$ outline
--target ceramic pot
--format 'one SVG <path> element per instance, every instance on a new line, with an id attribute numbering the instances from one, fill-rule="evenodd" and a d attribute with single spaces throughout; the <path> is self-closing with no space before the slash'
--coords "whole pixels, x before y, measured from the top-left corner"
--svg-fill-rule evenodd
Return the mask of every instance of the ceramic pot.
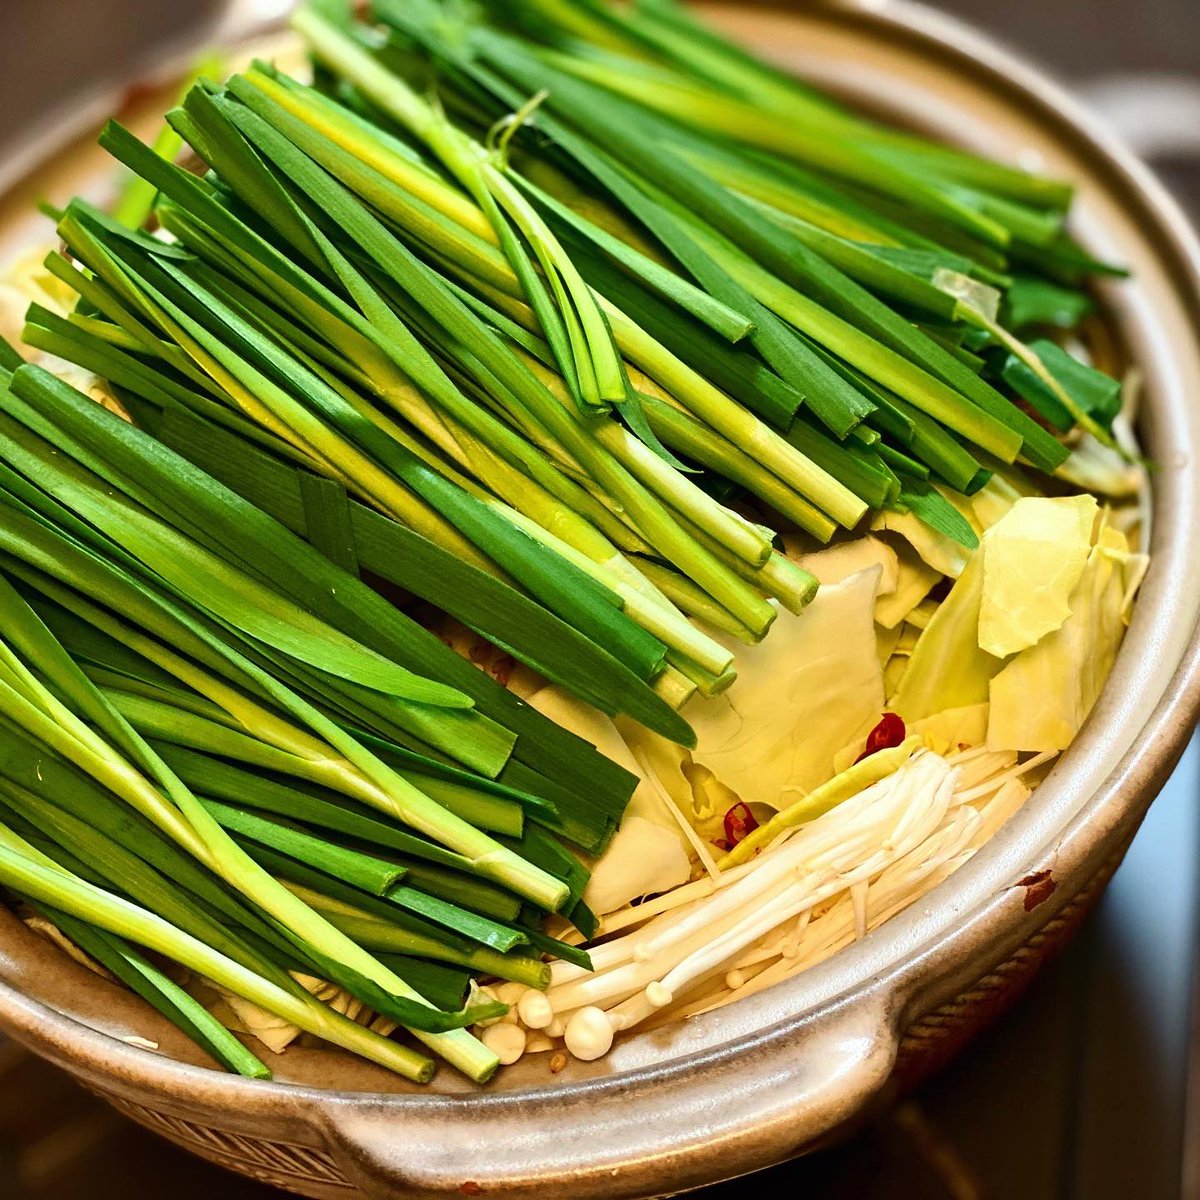
<path id="1" fill-rule="evenodd" d="M 211 1160 L 312 1197 L 572 1196 L 574 1200 L 650 1196 L 683 1191 L 780 1162 L 827 1140 L 942 1061 L 1017 994 L 1043 959 L 1066 939 L 1113 870 L 1188 739 L 1200 705 L 1200 562 L 1194 533 L 1200 526 L 1200 247 L 1162 186 L 1053 83 L 976 33 L 920 6 L 866 3 L 769 8 L 752 5 L 709 6 L 710 16 L 763 52 L 867 109 L 959 144 L 1076 181 L 1075 231 L 1092 253 L 1130 265 L 1134 280 L 1102 285 L 1100 297 L 1126 355 L 1145 375 L 1140 434 L 1156 463 L 1150 571 L 1113 677 L 1082 734 L 1029 803 L 974 860 L 929 895 L 845 952 L 788 982 L 685 1024 L 625 1037 L 605 1060 L 551 1071 L 547 1055 L 530 1055 L 482 1090 L 445 1071 L 424 1091 L 334 1051 L 294 1048 L 271 1062 L 278 1079 L 255 1083 L 208 1068 L 201 1053 L 132 996 L 87 974 L 6 914 L 0 916 L 0 1026 L 142 1123 Z M 0 251 L 29 235 L 22 208 L 29 196 L 95 188 L 99 161 L 85 149 L 48 157 L 42 145 L 43 167 L 0 204 Z M 121 1041 L 131 1035 L 160 1043 L 158 1054 Z"/>

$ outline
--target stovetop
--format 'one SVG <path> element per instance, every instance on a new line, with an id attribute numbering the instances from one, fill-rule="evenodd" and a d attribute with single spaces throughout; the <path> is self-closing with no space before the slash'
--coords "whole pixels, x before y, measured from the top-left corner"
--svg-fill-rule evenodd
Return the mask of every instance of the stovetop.
<path id="1" fill-rule="evenodd" d="M 753 1188 L 834 1200 L 1172 1200 L 1200 1193 L 1200 743 L 1195 743 L 1153 808 L 1099 906 L 1065 954 L 1043 972 L 1024 1001 L 940 1075 L 845 1145 L 754 1178 Z M 981 0 L 943 0 L 938 6 L 973 20 L 1059 72 L 1143 143 L 1180 197 L 1200 216 L 1200 0 L 1011 0 L 1003 6 Z M 139 1129 L 12 1043 L 0 1043 L 0 1195 L 10 1200 L 269 1200 L 283 1193 L 224 1173 Z M 32 119 L 68 98 L 68 89 L 104 70 L 125 75 L 160 44 L 193 35 L 223 7 L 215 0 L 4 0 L 0 5 L 0 148 Z M 734 1200 L 744 1183 L 708 1189 L 704 1200 Z M 276 0 L 242 0 L 265 9 L 280 7 Z"/>

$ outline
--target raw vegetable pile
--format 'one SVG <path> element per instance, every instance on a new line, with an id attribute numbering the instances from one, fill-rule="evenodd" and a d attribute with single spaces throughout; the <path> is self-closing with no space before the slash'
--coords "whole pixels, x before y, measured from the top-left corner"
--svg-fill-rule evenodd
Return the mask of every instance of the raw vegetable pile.
<path id="1" fill-rule="evenodd" d="M 704 1011 L 779 980 L 849 943 L 948 876 L 1006 820 L 1083 723 L 1110 671 L 1142 572 L 1140 484 L 1117 359 L 1092 311 L 1088 277 L 1119 272 L 1090 258 L 1064 230 L 1070 187 L 872 124 L 725 43 L 669 0 L 374 1 L 365 20 L 329 0 L 302 8 L 293 22 L 313 60 L 310 82 L 268 63 L 191 83 L 153 147 L 112 123 L 100 138 L 129 180 L 111 213 L 76 198 L 55 215 L 60 246 L 12 286 L 28 295 L 21 355 L 5 347 L 0 377 L 0 882 L 94 965 L 135 989 L 232 1071 L 270 1073 L 233 1027 L 278 1050 L 303 1031 L 424 1082 L 440 1056 L 478 1082 L 531 1048 L 599 1057 L 620 1029 Z"/>

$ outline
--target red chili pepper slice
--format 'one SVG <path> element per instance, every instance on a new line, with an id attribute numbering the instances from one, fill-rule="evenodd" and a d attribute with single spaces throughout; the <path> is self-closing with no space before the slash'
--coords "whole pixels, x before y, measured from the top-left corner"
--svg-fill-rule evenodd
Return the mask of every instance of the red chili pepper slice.
<path id="1" fill-rule="evenodd" d="M 897 747 L 904 742 L 906 735 L 905 723 L 899 715 L 893 713 L 885 712 L 878 723 L 870 732 L 867 737 L 864 750 L 855 761 L 859 762 L 883 749 Z"/>
<path id="2" fill-rule="evenodd" d="M 745 803 L 739 801 L 727 810 L 723 818 L 724 830 L 729 848 L 735 846 L 758 827 L 758 821 Z"/>

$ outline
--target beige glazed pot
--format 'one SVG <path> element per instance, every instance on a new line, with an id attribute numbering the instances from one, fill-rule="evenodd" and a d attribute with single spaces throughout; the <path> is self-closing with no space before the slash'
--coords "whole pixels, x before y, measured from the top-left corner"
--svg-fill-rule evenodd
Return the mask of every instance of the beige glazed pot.
<path id="1" fill-rule="evenodd" d="M 989 154 L 1070 179 L 1080 186 L 1073 228 L 1093 253 L 1131 266 L 1134 281 L 1105 286 L 1101 297 L 1127 354 L 1146 377 L 1140 436 L 1156 463 L 1151 569 L 1112 680 L 1079 739 L 1023 811 L 972 861 L 925 899 L 820 967 L 762 993 L 678 1026 L 629 1036 L 604 1060 L 552 1072 L 546 1055 L 530 1055 L 482 1090 L 444 1072 L 424 1091 L 334 1051 L 297 1048 L 274 1060 L 275 1082 L 251 1082 L 208 1068 L 201 1053 L 139 1001 L 86 973 L 0 910 L 0 1026 L 144 1124 L 209 1159 L 312 1197 L 645 1197 L 683 1191 L 780 1162 L 818 1144 L 937 1065 L 1019 992 L 1041 960 L 1065 940 L 1114 869 L 1152 799 L 1175 765 L 1200 710 L 1200 557 L 1195 553 L 1200 507 L 1200 247 L 1159 184 L 1053 85 L 979 36 L 925 9 L 905 4 L 843 3 L 770 8 L 744 4 L 709 7 L 714 19 L 777 60 L 873 111 Z M 6 256 L 31 234 L 24 206 L 31 195 L 95 189 L 108 175 L 96 156 L 61 143 L 0 204 L 0 249 Z M 131 1035 L 160 1043 L 157 1054 L 121 1041 Z"/>

